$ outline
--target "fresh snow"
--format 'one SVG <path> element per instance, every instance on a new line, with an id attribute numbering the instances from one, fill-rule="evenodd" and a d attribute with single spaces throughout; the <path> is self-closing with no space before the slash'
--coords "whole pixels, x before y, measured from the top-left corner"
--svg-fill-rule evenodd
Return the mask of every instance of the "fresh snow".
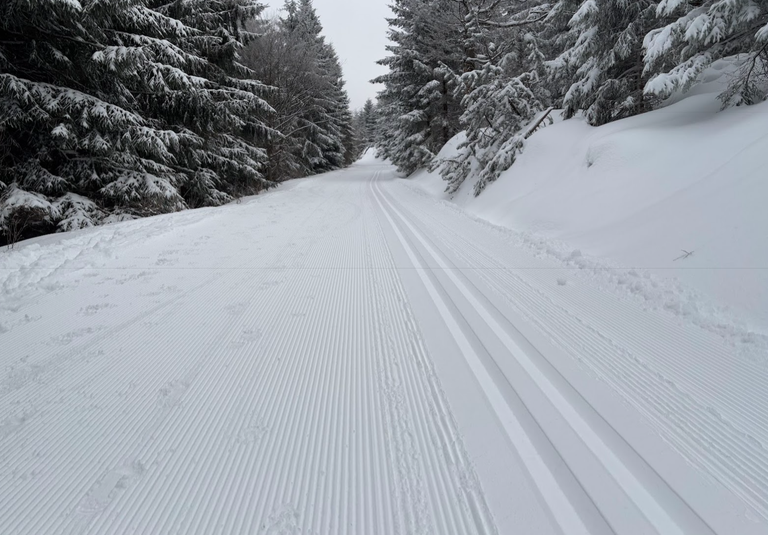
<path id="1" fill-rule="evenodd" d="M 422 172 L 411 181 L 434 196 L 457 204 L 472 214 L 494 224 L 517 230 L 549 253 L 567 260 L 576 249 L 582 267 L 606 272 L 602 278 L 645 301 L 650 306 L 662 308 L 716 330 L 732 330 L 734 344 L 744 337 L 768 335 L 768 243 L 764 235 L 768 226 L 768 181 L 764 180 L 768 138 L 764 120 L 768 103 L 722 111 L 716 96 L 723 88 L 723 78 L 733 66 L 722 60 L 705 73 L 701 84 L 684 98 L 677 96 L 660 110 L 594 128 L 579 119 L 556 123 L 533 134 L 516 163 L 476 199 L 472 193 L 474 184 L 470 178 L 452 198 L 442 193 L 446 186 L 438 174 Z M 460 136 L 444 148 L 443 157 L 450 157 L 461 140 Z"/>
<path id="2" fill-rule="evenodd" d="M 0 531 L 14 534 L 167 533 L 464 534 L 763 534 L 768 530 L 768 410 L 766 362 L 737 352 L 725 336 L 627 298 L 596 275 L 578 252 L 563 259 L 542 249 L 543 241 L 484 222 L 396 177 L 394 169 L 369 154 L 351 169 L 282 185 L 278 190 L 237 204 L 126 222 L 30 240 L 0 254 Z M 647 284 L 640 271 L 626 285 Z"/>
<path id="3" fill-rule="evenodd" d="M 4 193 L 4 202 L 0 211 L 0 220 L 4 220 L 15 209 L 22 207 L 49 212 L 54 212 L 56 209 L 46 198 L 41 195 L 25 191 L 20 189 L 15 185 L 11 185 L 9 191 Z"/>

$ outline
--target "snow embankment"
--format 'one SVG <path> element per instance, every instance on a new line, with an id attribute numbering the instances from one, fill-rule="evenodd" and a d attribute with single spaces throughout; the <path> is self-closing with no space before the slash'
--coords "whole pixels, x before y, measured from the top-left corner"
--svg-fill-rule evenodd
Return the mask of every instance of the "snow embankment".
<path id="1" fill-rule="evenodd" d="M 656 308 L 662 308 L 741 342 L 754 336 L 763 340 L 768 328 L 768 212 L 768 181 L 765 176 L 768 165 L 768 104 L 721 111 L 715 96 L 721 85 L 714 69 L 695 91 L 657 111 L 596 128 L 579 119 L 558 122 L 533 135 L 516 164 L 475 199 L 470 178 L 450 200 L 481 219 L 520 231 L 535 248 L 589 271 Z M 440 174 L 420 172 L 413 181 L 432 195 L 448 200 Z M 449 155 L 461 141 L 459 136 L 446 146 L 443 156 Z"/>

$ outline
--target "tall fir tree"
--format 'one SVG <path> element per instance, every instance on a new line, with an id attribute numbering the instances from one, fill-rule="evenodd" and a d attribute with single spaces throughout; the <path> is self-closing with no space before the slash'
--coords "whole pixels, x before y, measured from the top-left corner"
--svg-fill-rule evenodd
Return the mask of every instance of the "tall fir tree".
<path id="1" fill-rule="evenodd" d="M 396 0 L 392 7 L 395 16 L 389 20 L 391 45 L 387 47 L 390 55 L 378 63 L 389 68 L 389 73 L 373 81 L 385 85 L 379 96 L 382 117 L 379 135 L 379 145 L 382 155 L 391 159 L 402 173 L 408 174 L 428 164 L 444 144 L 460 130 L 462 87 L 459 76 L 463 70 L 463 37 L 455 32 L 457 20 L 461 22 L 466 15 L 463 3 L 448 0 Z"/>
<path id="2" fill-rule="evenodd" d="M 292 43 L 305 58 L 309 58 L 312 65 L 306 85 L 306 92 L 301 101 L 302 109 L 297 112 L 297 134 L 301 141 L 298 155 L 305 173 L 312 174 L 338 169 L 349 163 L 352 158 L 352 128 L 352 117 L 339 61 L 335 51 L 322 34 L 323 29 L 311 0 L 288 0 L 285 5 L 286 16 L 281 20 L 281 26 L 288 42 Z"/>
<path id="3" fill-rule="evenodd" d="M 205 62 L 187 66 L 190 77 L 207 79 L 206 91 L 202 92 L 191 86 L 169 91 L 164 86 L 154 97 L 149 114 L 179 128 L 188 129 L 205 139 L 203 146 L 188 155 L 183 165 L 189 170 L 181 190 L 189 206 L 216 205 L 241 195 L 257 193 L 274 185 L 274 181 L 265 179 L 262 172 L 266 162 L 266 154 L 262 146 L 271 129 L 259 118 L 274 112 L 264 99 L 268 89 L 243 62 L 243 50 L 255 36 L 246 30 L 247 24 L 261 13 L 264 6 L 254 0 L 188 0 L 169 3 L 165 0 L 150 0 L 153 8 L 195 30 L 179 40 L 177 45 Z"/>
<path id="4" fill-rule="evenodd" d="M 119 63 L 121 70 L 136 72 L 149 67 L 154 55 L 151 44 L 169 35 L 181 35 L 187 29 L 137 3 L 115 2 L 86 3 L 39 0 L 30 2 L 13 0 L 0 5 L 0 60 L 2 64 L 0 75 L 0 151 L 0 186 L 5 189 L 0 205 L 0 224 L 7 230 L 16 214 L 32 206 L 36 216 L 29 221 L 28 233 L 39 233 L 57 227 L 65 229 L 95 224 L 112 205 L 110 186 L 124 180 L 142 181 L 142 201 L 159 208 L 173 209 L 184 204 L 175 187 L 178 174 L 172 169 L 175 149 L 200 142 L 194 135 L 162 129 L 141 114 L 135 94 L 116 73 L 114 67 Z M 124 38 L 136 41 L 133 47 L 122 47 Z M 139 200 L 138 194 L 132 199 L 124 199 L 126 205 Z"/>
<path id="5" fill-rule="evenodd" d="M 377 136 L 377 111 L 376 106 L 372 100 L 368 99 L 364 105 L 361 114 L 362 141 L 365 149 L 367 149 L 374 146 Z"/>

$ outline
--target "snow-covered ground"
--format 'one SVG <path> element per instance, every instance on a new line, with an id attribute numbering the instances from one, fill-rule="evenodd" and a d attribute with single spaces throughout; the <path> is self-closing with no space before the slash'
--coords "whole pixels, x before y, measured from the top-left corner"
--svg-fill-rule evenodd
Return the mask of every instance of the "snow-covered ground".
<path id="1" fill-rule="evenodd" d="M 653 305 L 665 307 L 720 329 L 735 322 L 748 329 L 768 334 L 768 190 L 766 171 L 768 164 L 768 103 L 720 111 L 721 102 L 716 98 L 728 80 L 729 62 L 721 60 L 708 70 L 691 93 L 676 96 L 660 110 L 595 128 L 576 118 L 547 127 L 533 135 L 520 159 L 477 199 L 472 194 L 473 184 L 469 179 L 452 200 L 479 218 L 529 234 L 532 239 L 545 238 L 547 246 L 565 258 L 576 248 L 598 269 L 625 267 L 657 276 L 658 287 L 627 288 Z M 446 186 L 438 175 L 421 172 L 414 180 L 440 199 Z M 444 156 L 450 156 L 459 138 L 444 149 Z M 628 280 L 624 271 L 615 280 Z"/>
<path id="2" fill-rule="evenodd" d="M 768 370 L 760 336 L 734 338 L 738 325 L 720 331 L 620 290 L 651 288 L 658 283 L 638 269 L 619 276 L 576 252 L 564 257 L 544 239 L 489 224 L 395 176 L 390 166 L 369 158 L 349 170 L 285 184 L 277 191 L 230 206 L 175 214 L 33 240 L 0 255 L 0 532 L 11 534 L 427 534 L 763 534 L 768 532 Z M 688 261 L 708 257 L 701 243 L 673 245 L 698 250 Z M 608 165 L 609 149 L 592 166 Z"/>

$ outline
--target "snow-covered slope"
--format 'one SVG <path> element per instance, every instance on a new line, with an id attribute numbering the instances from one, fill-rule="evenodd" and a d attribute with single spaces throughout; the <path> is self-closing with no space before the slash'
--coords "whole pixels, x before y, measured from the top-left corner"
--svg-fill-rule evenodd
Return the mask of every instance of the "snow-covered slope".
<path id="1" fill-rule="evenodd" d="M 728 67 L 723 61 L 710 70 L 695 91 L 654 112 L 595 128 L 578 119 L 557 123 L 534 134 L 516 164 L 477 198 L 472 197 L 472 184 L 468 180 L 452 200 L 471 213 L 496 224 L 531 234 L 532 239 L 548 238 L 546 247 L 567 258 L 575 248 L 591 260 L 579 260 L 596 268 L 624 267 L 652 273 L 658 280 L 633 290 L 651 303 L 714 326 L 735 323 L 738 315 L 750 324 L 749 330 L 768 331 L 768 103 L 723 111 L 715 97 L 723 86 L 719 71 Z M 440 198 L 447 198 L 439 175 L 421 172 L 414 181 Z M 459 141 L 455 139 L 444 151 L 449 155 Z M 712 303 L 728 306 L 731 310 L 721 310 Z M 614 282 L 626 277 L 623 271 Z M 563 243 L 553 246 L 552 238 Z"/>
<path id="2" fill-rule="evenodd" d="M 746 358 L 716 334 L 625 298 L 584 267 L 576 254 L 564 263 L 512 231 L 490 225 L 395 178 L 395 169 L 369 157 L 351 169 L 292 183 L 242 204 L 162 216 L 36 239 L 0 256 L 0 535 L 244 534 L 390 535 L 394 534 L 529 535 L 763 535 L 768 532 L 768 368 L 763 360 Z M 628 274 L 633 287 L 644 279 Z"/>

